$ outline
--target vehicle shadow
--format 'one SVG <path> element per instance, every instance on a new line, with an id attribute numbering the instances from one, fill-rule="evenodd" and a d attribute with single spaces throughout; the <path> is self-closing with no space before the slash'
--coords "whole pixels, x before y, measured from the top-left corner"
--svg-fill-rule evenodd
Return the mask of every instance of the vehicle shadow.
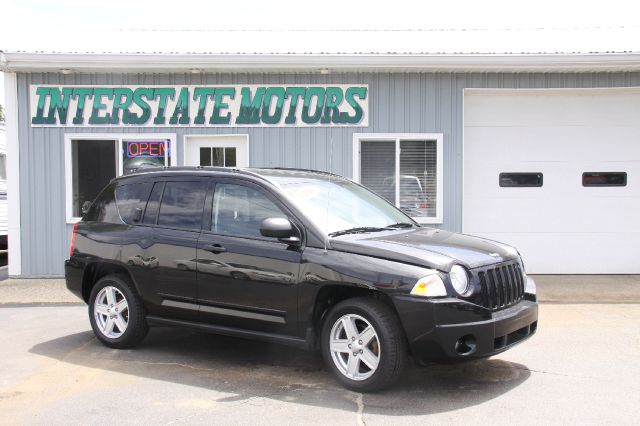
<path id="1" fill-rule="evenodd" d="M 127 350 L 115 350 L 104 347 L 89 331 L 65 336 L 33 346 L 29 352 L 76 365 L 127 374 L 144 378 L 181 384 L 235 394 L 216 402 L 234 402 L 260 397 L 316 406 L 353 411 L 357 394 L 342 388 L 325 369 L 319 353 L 299 350 L 291 347 L 200 333 L 196 331 L 174 328 L 153 328 L 143 343 L 138 348 Z M 425 367 L 416 367 L 410 360 L 403 377 L 393 388 L 377 394 L 364 394 L 363 399 L 365 413 L 401 416 L 420 415 L 450 411 L 476 405 L 498 397 L 526 381 L 531 373 L 525 366 L 500 359 L 485 359 L 453 364 L 436 364 Z"/>

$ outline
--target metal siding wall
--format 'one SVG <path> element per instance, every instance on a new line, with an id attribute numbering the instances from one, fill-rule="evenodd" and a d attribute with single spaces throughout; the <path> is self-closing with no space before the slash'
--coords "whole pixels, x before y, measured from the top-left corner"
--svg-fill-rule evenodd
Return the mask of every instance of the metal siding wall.
<path id="1" fill-rule="evenodd" d="M 177 133 L 177 163 L 183 162 L 183 140 L 185 134 L 250 134 L 250 166 L 275 166 L 298 167 L 332 171 L 350 177 L 352 172 L 352 134 L 365 132 L 414 133 L 444 133 L 444 223 L 440 227 L 455 231 L 461 230 L 462 212 L 462 147 L 463 89 L 471 88 L 571 88 L 640 86 L 640 73 L 491 73 L 336 73 L 328 75 L 248 73 L 228 74 L 93 74 L 63 75 L 55 73 L 18 74 L 18 84 L 21 193 L 22 273 L 28 276 L 61 275 L 69 244 L 71 226 L 65 224 L 64 133 Z M 369 83 L 370 126 L 366 128 L 196 128 L 30 128 L 28 90 L 29 84 L 246 84 L 296 84 Z"/>

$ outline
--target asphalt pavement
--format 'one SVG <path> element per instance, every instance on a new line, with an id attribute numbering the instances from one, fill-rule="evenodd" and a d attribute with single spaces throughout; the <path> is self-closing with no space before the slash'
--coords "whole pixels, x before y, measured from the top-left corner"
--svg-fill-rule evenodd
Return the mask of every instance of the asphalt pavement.
<path id="1" fill-rule="evenodd" d="M 633 301 L 610 303 L 541 303 L 538 332 L 531 339 L 498 356 L 460 364 L 436 364 L 425 367 L 410 365 L 397 386 L 378 394 L 359 394 L 341 388 L 324 368 L 319 354 L 287 347 L 172 328 L 153 328 L 143 343 L 133 350 L 107 349 L 94 338 L 89 325 L 86 307 L 76 298 L 67 303 L 57 302 L 43 307 L 35 303 L 5 303 L 0 310 L 0 424 L 242 424 L 300 424 L 373 425 L 441 423 L 454 424 L 636 424 L 640 414 L 640 304 Z M 0 302 L 5 295 L 0 288 Z"/>

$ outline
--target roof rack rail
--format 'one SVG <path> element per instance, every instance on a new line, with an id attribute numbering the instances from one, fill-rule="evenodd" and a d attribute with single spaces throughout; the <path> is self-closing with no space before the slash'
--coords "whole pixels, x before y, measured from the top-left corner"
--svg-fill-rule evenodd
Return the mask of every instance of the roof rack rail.
<path id="1" fill-rule="evenodd" d="M 324 174 L 343 177 L 342 176 L 335 173 L 325 171 L 321 170 L 308 169 L 300 168 L 280 167 L 272 167 L 272 169 L 280 170 L 297 171 L 304 171 L 322 174 Z"/>

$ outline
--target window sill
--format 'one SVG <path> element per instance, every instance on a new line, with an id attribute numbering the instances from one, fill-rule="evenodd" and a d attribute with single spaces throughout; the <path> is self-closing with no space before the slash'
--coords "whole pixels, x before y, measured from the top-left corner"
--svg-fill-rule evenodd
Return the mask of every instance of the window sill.
<path id="1" fill-rule="evenodd" d="M 443 224 L 443 222 L 442 218 L 434 217 L 410 217 L 415 221 L 420 224 Z"/>

